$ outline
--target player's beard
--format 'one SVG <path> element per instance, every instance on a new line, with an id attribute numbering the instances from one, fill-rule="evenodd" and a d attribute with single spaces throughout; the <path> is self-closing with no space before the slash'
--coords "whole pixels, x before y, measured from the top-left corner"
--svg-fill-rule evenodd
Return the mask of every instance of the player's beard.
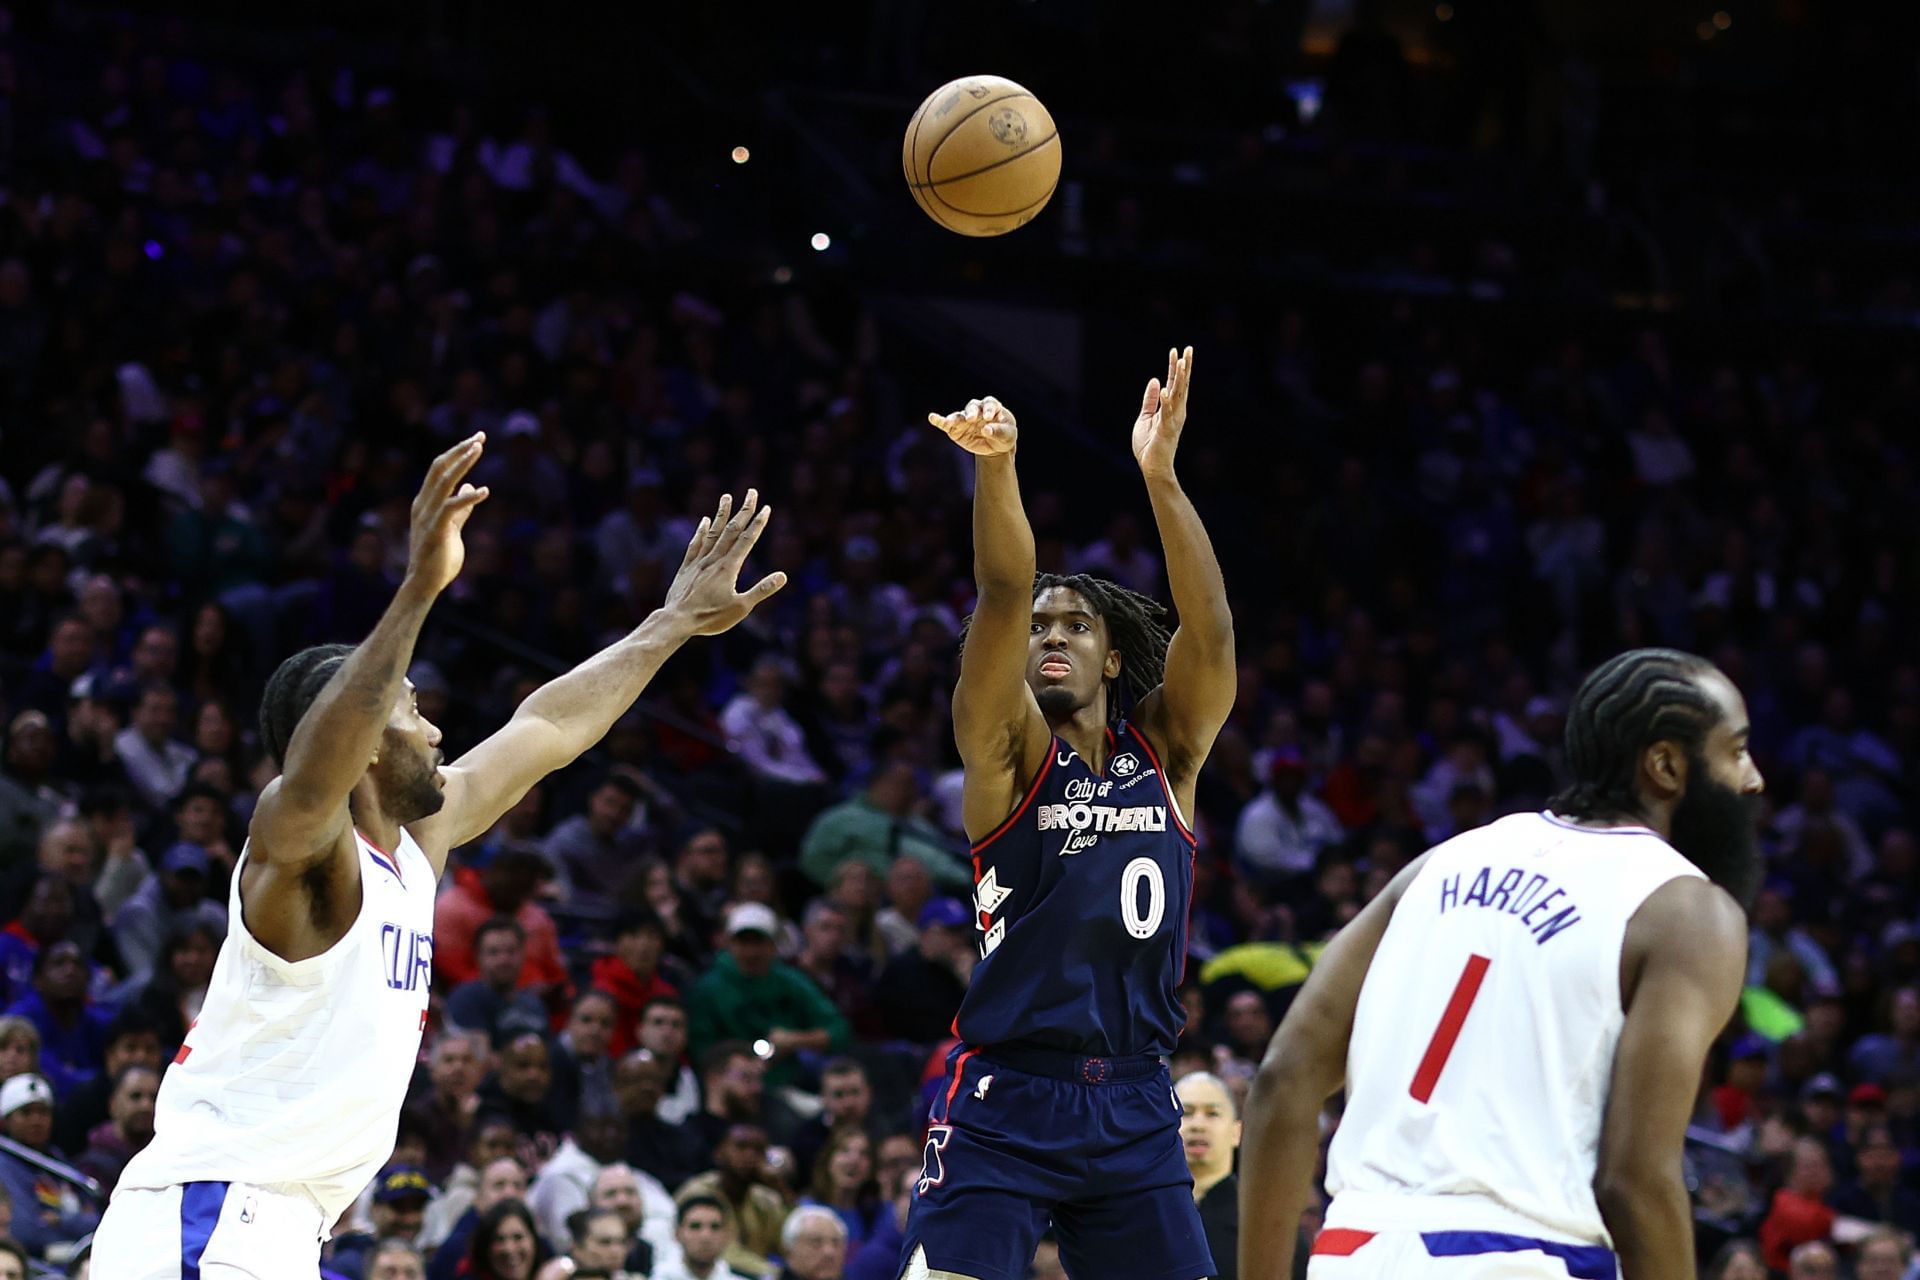
<path id="1" fill-rule="evenodd" d="M 445 803 L 444 793 L 438 782 L 435 756 L 403 749 L 390 756 L 393 764 L 381 782 L 381 797 L 383 806 L 394 821 L 403 825 L 436 814 Z"/>
<path id="2" fill-rule="evenodd" d="M 1709 777 L 1704 760 L 1696 755 L 1689 758 L 1688 787 L 1673 812 L 1670 843 L 1712 881 L 1728 891 L 1745 908 L 1750 908 L 1758 892 L 1763 867 L 1754 820 L 1760 797 L 1746 795 Z"/>
<path id="3" fill-rule="evenodd" d="M 1072 690 L 1062 685 L 1049 685 L 1036 691 L 1035 697 L 1038 707 L 1050 723 L 1058 723 L 1070 718 L 1080 706 Z"/>

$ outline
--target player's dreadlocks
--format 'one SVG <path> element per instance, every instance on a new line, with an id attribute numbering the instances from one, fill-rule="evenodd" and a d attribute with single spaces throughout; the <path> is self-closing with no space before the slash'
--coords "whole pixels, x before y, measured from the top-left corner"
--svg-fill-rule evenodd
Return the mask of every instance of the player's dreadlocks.
<path id="1" fill-rule="evenodd" d="M 260 713 L 262 743 L 276 763 L 284 767 L 285 753 L 299 721 L 353 649 L 353 645 L 331 644 L 310 647 L 295 654 L 279 665 L 265 686 Z"/>
<path id="2" fill-rule="evenodd" d="M 1163 681 L 1165 659 L 1171 636 L 1164 623 L 1168 610 L 1156 600 L 1104 579 L 1088 575 L 1040 573 L 1034 578 L 1033 598 L 1056 586 L 1078 592 L 1107 624 L 1110 645 L 1121 654 L 1122 668 L 1119 676 L 1107 683 L 1107 714 L 1110 722 L 1118 722 L 1125 712 Z M 971 614 L 963 622 L 959 641 L 963 652 L 972 620 Z"/>
<path id="3" fill-rule="evenodd" d="M 1615 818 L 1639 814 L 1642 804 L 1634 783 L 1642 751 L 1661 739 L 1679 742 L 1690 753 L 1697 752 L 1720 713 L 1698 682 L 1698 677 L 1714 669 L 1707 660 L 1679 650 L 1644 648 L 1626 652 L 1597 667 L 1578 688 L 1568 714 L 1565 732 L 1566 761 L 1572 782 L 1548 803 L 1553 811 L 1578 819 Z"/>

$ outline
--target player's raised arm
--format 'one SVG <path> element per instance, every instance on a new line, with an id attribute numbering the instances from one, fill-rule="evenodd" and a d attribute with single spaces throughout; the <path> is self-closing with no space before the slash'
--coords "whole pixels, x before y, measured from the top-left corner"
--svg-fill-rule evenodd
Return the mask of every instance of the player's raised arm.
<path id="1" fill-rule="evenodd" d="M 724 494 L 713 517 L 701 519 L 663 604 L 628 635 L 527 697 L 506 725 L 446 768 L 446 802 L 439 813 L 412 825 L 411 831 L 439 870 L 449 849 L 483 834 L 539 780 L 572 762 L 606 735 L 616 719 L 626 712 L 667 658 L 694 636 L 715 635 L 732 628 L 786 583 L 784 573 L 769 574 L 743 593 L 736 588 L 741 568 L 766 526 L 773 508 L 759 506 L 757 491 L 749 489 L 737 512 L 731 513 L 732 497 Z"/>
<path id="2" fill-rule="evenodd" d="M 1691 1207 L 1679 1157 L 1695 1099 L 1694 1087 L 1711 1044 L 1732 1015 L 1744 981 L 1747 930 L 1744 913 L 1726 891 L 1698 878 L 1675 879 L 1649 897 L 1630 921 L 1622 949 L 1621 980 L 1626 1019 L 1617 1049 L 1598 1155 L 1594 1194 L 1628 1280 L 1692 1280 L 1694 1256 Z"/>
<path id="3" fill-rule="evenodd" d="M 1052 737 L 1026 678 L 1036 564 L 1034 538 L 1021 502 L 1015 466 L 1018 427 L 1012 414 L 993 397 L 971 401 L 959 414 L 929 414 L 929 421 L 977 458 L 973 518 L 977 602 L 968 626 L 953 707 L 956 742 L 967 771 L 962 815 L 969 834 L 977 840 L 1002 822 L 1039 768 Z"/>
<path id="4" fill-rule="evenodd" d="M 351 821 L 347 797 L 368 772 L 401 690 L 419 632 L 435 599 L 455 579 L 465 559 L 460 530 L 489 491 L 463 481 L 481 456 L 485 437 L 478 433 L 436 458 L 411 508 L 409 568 L 399 590 L 371 634 L 345 657 L 314 699 L 284 745 L 268 744 L 280 754 L 281 776 L 263 792 L 250 824 L 251 858 L 260 863 L 289 869 L 327 856 Z"/>
<path id="5" fill-rule="evenodd" d="M 1239 1274 L 1242 1280 L 1291 1280 L 1300 1222 L 1311 1188 L 1320 1142 L 1319 1116 L 1328 1097 L 1345 1085 L 1348 1048 L 1361 991 L 1375 954 L 1402 894 L 1427 863 L 1425 854 L 1403 869 L 1328 945 L 1274 1035 L 1252 1083 L 1244 1112 L 1240 1167 Z"/>
<path id="6" fill-rule="evenodd" d="M 1132 450 L 1144 476 L 1161 539 L 1170 588 L 1179 623 L 1166 654 L 1163 686 L 1144 699 L 1135 716 L 1164 743 L 1171 783 L 1190 788 L 1193 775 L 1231 711 L 1237 686 L 1232 618 L 1220 566 L 1197 511 L 1177 480 L 1173 459 L 1185 424 L 1193 354 L 1190 346 L 1183 353 L 1170 350 L 1165 384 L 1157 378 L 1149 381 L 1132 435 Z"/>

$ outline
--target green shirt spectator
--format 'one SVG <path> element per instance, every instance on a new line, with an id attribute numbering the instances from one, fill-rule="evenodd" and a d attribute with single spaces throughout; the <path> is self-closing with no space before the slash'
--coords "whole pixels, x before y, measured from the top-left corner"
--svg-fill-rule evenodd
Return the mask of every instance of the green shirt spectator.
<path id="1" fill-rule="evenodd" d="M 911 856 L 926 866 L 935 883 L 944 891 L 971 897 L 973 886 L 971 871 L 952 851 L 952 845 L 935 826 L 911 814 L 916 788 L 916 775 L 911 765 L 896 761 L 877 768 L 862 795 L 825 809 L 814 820 L 803 837 L 800 852 L 801 869 L 815 884 L 828 885 L 838 867 L 853 859 L 869 865 L 883 881 L 897 856 Z"/>
<path id="2" fill-rule="evenodd" d="M 767 1072 L 766 1085 L 776 1087 L 793 1083 L 796 1076 L 795 1052 L 806 1050 L 821 1054 L 843 1051 L 849 1037 L 849 1025 L 825 994 L 798 970 L 776 959 L 773 939 L 779 923 L 772 909 L 762 904 L 749 902 L 735 905 L 727 916 L 727 950 L 694 986 L 686 999 L 695 1060 L 710 1047 L 724 1040 L 768 1040 L 774 1055 Z"/>

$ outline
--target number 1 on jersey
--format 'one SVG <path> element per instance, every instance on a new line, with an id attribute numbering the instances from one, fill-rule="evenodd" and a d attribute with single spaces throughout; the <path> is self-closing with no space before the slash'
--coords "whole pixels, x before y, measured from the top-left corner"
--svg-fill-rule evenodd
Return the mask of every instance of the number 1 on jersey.
<path id="1" fill-rule="evenodd" d="M 1410 1088 L 1411 1096 L 1418 1102 L 1427 1103 L 1450 1056 L 1466 1018 L 1477 996 L 1490 963 L 1487 957 L 1474 954 L 1469 959 L 1422 1059 Z"/>

